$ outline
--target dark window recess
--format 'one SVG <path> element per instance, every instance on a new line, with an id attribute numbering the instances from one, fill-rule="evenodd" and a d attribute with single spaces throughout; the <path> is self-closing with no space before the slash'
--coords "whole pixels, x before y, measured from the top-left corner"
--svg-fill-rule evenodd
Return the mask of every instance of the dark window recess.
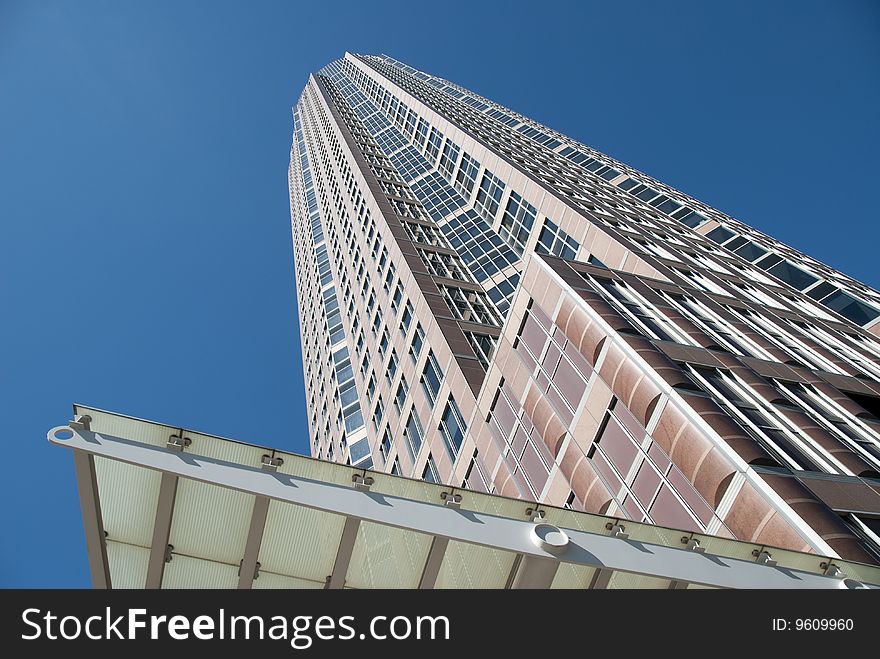
<path id="1" fill-rule="evenodd" d="M 681 204 L 673 200 L 669 199 L 657 206 L 658 210 L 667 214 L 671 214 L 680 208 Z"/>
<path id="2" fill-rule="evenodd" d="M 863 325 L 876 318 L 880 313 L 879 311 L 843 291 L 838 291 L 822 300 L 822 304 L 838 313 L 858 325 Z"/>
<path id="3" fill-rule="evenodd" d="M 749 242 L 748 239 L 743 236 L 739 236 L 723 246 L 730 251 L 734 251 L 746 243 Z"/>
<path id="4" fill-rule="evenodd" d="M 767 250 L 752 242 L 748 241 L 736 251 L 736 254 L 748 261 L 753 262 L 767 254 Z"/>
<path id="5" fill-rule="evenodd" d="M 805 294 L 815 300 L 821 300 L 838 289 L 829 282 L 825 281 L 816 286 Z"/>
<path id="6" fill-rule="evenodd" d="M 880 419 L 880 398 L 872 396 L 845 391 L 840 391 L 845 395 L 858 404 L 876 418 Z"/>
<path id="7" fill-rule="evenodd" d="M 666 196 L 661 194 L 661 195 L 657 197 L 650 202 L 650 206 L 651 205 L 656 207 L 663 203 L 670 199 Z"/>
<path id="8" fill-rule="evenodd" d="M 876 535 L 880 535 L 880 519 L 863 515 L 856 515 L 852 513 L 838 513 L 844 522 L 856 536 L 863 541 L 863 546 L 880 562 L 880 548 L 874 540 L 857 522 L 856 519 L 867 527 Z"/>
<path id="9" fill-rule="evenodd" d="M 699 214 L 693 211 L 687 213 L 676 218 L 682 223 L 692 228 L 695 228 L 705 222 L 706 218 Z"/>
<path id="10" fill-rule="evenodd" d="M 784 261 L 782 257 L 776 254 L 769 254 L 768 256 L 760 260 L 756 265 L 762 269 L 767 270 L 782 261 Z"/>
<path id="11" fill-rule="evenodd" d="M 736 235 L 733 231 L 722 226 L 719 226 L 706 234 L 706 237 L 716 243 L 721 244 Z"/>
<path id="12" fill-rule="evenodd" d="M 685 394 L 698 395 L 705 398 L 711 398 L 708 392 L 694 382 L 688 374 L 688 381 L 679 382 L 673 385 L 673 389 L 674 389 L 680 392 L 685 392 Z M 682 368 L 683 364 L 677 364 Z"/>
<path id="13" fill-rule="evenodd" d="M 866 526 L 874 533 L 880 537 L 880 518 L 876 517 L 870 517 L 863 515 L 858 515 L 859 520 Z"/>
<path id="14" fill-rule="evenodd" d="M 637 197 L 642 200 L 647 202 L 655 197 L 660 193 L 650 188 L 646 188 L 636 194 Z"/>
<path id="15" fill-rule="evenodd" d="M 590 255 L 587 261 L 588 263 L 598 267 L 607 268 L 607 266 L 600 260 L 593 255 Z"/>
<path id="16" fill-rule="evenodd" d="M 818 278 L 798 268 L 787 261 L 782 261 L 768 270 L 768 273 L 787 283 L 798 290 L 802 290 L 818 281 Z"/>

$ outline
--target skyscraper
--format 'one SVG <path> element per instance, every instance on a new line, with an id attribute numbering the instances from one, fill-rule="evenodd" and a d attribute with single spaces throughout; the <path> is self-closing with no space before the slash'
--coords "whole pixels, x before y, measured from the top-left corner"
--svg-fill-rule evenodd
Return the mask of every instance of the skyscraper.
<path id="1" fill-rule="evenodd" d="M 880 293 L 639 171 L 444 79 L 429 75 L 386 56 L 346 55 L 311 77 L 293 113 L 294 134 L 288 175 L 311 451 L 315 457 L 604 515 L 865 562 L 880 560 Z"/>

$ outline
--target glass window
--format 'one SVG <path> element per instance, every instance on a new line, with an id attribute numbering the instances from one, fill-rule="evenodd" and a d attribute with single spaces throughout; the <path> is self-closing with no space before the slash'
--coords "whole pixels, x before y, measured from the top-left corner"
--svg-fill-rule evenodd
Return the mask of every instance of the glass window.
<path id="1" fill-rule="evenodd" d="M 425 249 L 417 248 L 417 251 L 428 272 L 434 276 L 463 281 L 472 282 L 472 278 L 458 255 L 447 254 Z"/>
<path id="2" fill-rule="evenodd" d="M 460 167 L 453 186 L 464 196 L 469 198 L 476 182 L 476 178 L 480 168 L 480 164 L 468 154 L 464 152 Z"/>
<path id="3" fill-rule="evenodd" d="M 506 185 L 489 171 L 485 170 L 475 202 L 475 208 L 482 213 L 483 216 L 491 221 L 494 217 L 497 211 Z"/>
<path id="4" fill-rule="evenodd" d="M 707 221 L 705 217 L 689 209 L 685 209 L 687 212 L 683 214 L 679 214 L 676 219 L 687 226 L 695 228 L 701 225 Z"/>
<path id="5" fill-rule="evenodd" d="M 730 241 L 724 245 L 725 249 L 732 251 L 735 251 L 748 242 L 749 242 L 747 238 L 741 235 L 736 238 Z"/>
<path id="6" fill-rule="evenodd" d="M 762 269 L 767 270 L 777 264 L 783 260 L 783 258 L 777 254 L 772 253 L 768 253 L 768 255 L 764 257 L 757 260 L 755 264 Z"/>
<path id="7" fill-rule="evenodd" d="M 776 265 L 768 269 L 767 272 L 788 284 L 798 290 L 802 290 L 808 287 L 817 281 L 817 277 L 802 270 L 787 261 L 784 260 Z"/>
<path id="8" fill-rule="evenodd" d="M 515 191 L 511 191 L 499 229 L 499 233 L 518 254 L 522 255 L 526 245 L 537 214 L 537 209 L 526 201 Z"/>
<path id="9" fill-rule="evenodd" d="M 428 141 L 425 146 L 425 150 L 428 160 L 432 163 L 435 161 L 440 150 L 440 147 L 443 140 L 443 135 L 432 126 Z"/>
<path id="10" fill-rule="evenodd" d="M 858 325 L 864 325 L 878 317 L 880 311 L 857 299 L 851 295 L 843 291 L 837 291 L 822 300 L 822 304 Z"/>
<path id="11" fill-rule="evenodd" d="M 434 405 L 442 383 L 443 375 L 433 351 L 429 351 L 428 358 L 426 362 L 421 380 L 420 380 L 427 398 L 433 407 Z"/>
<path id="12" fill-rule="evenodd" d="M 396 352 L 396 350 L 392 348 L 387 367 L 386 372 L 386 378 L 390 386 L 393 381 L 394 377 L 398 368 L 398 358 Z"/>
<path id="13" fill-rule="evenodd" d="M 405 336 L 408 330 L 412 320 L 413 314 L 413 307 L 411 302 L 407 301 L 402 314 L 400 327 L 401 333 Z"/>
<path id="14" fill-rule="evenodd" d="M 721 244 L 725 242 L 737 234 L 724 226 L 719 226 L 706 234 L 706 237 L 716 243 Z"/>
<path id="15" fill-rule="evenodd" d="M 629 471 L 640 451 L 633 440 L 613 414 L 609 412 L 606 418 L 605 425 L 596 441 L 609 461 L 616 469 L 618 473 L 625 476 Z"/>
<path id="16" fill-rule="evenodd" d="M 394 402 L 395 408 L 398 414 L 402 414 L 404 404 L 408 395 L 408 387 L 405 376 L 402 377 L 396 392 Z"/>
<path id="17" fill-rule="evenodd" d="M 451 141 L 447 139 L 442 152 L 439 163 L 439 169 L 446 174 L 447 178 L 451 178 L 459 155 L 459 147 Z"/>
<path id="18" fill-rule="evenodd" d="M 403 431 L 411 457 L 414 461 L 418 454 L 423 441 L 423 436 L 422 429 L 414 410 L 411 411 Z"/>
<path id="19" fill-rule="evenodd" d="M 468 290 L 444 284 L 437 284 L 446 304 L 458 320 L 492 326 L 501 326 L 502 319 L 484 292 L 477 290 Z"/>
<path id="20" fill-rule="evenodd" d="M 417 361 L 422 349 L 424 342 L 424 332 L 420 324 L 417 322 L 409 353 L 413 362 Z"/>
<path id="21" fill-rule="evenodd" d="M 753 262 L 767 254 L 767 250 L 754 243 L 755 242 L 747 242 L 735 251 L 736 254 L 748 261 Z"/>
<path id="22" fill-rule="evenodd" d="M 487 492 L 485 480 L 477 463 L 477 457 L 478 453 L 476 449 L 470 462 L 461 485 L 462 488 L 470 489 L 483 492 Z"/>
<path id="23" fill-rule="evenodd" d="M 391 306 L 394 311 L 397 311 L 401 302 L 403 298 L 403 286 L 399 279 L 396 285 L 394 294 L 391 301 Z"/>
<path id="24" fill-rule="evenodd" d="M 490 335 L 466 331 L 464 333 L 480 363 L 484 370 L 487 371 L 495 348 L 496 338 Z"/>
<path id="25" fill-rule="evenodd" d="M 384 406 L 381 394 L 380 394 L 377 399 L 372 418 L 373 425 L 375 430 L 378 431 L 384 416 Z"/>
<path id="26" fill-rule="evenodd" d="M 356 464 L 370 456 L 370 450 L 367 438 L 363 438 L 351 444 L 349 448 L 349 455 L 352 464 Z"/>
<path id="27" fill-rule="evenodd" d="M 460 450 L 467 427 L 453 398 L 450 396 L 448 403 L 441 418 L 440 430 L 446 446 L 451 458 L 454 462 Z"/>
<path id="28" fill-rule="evenodd" d="M 821 300 L 829 295 L 837 289 L 834 285 L 826 281 L 822 282 L 805 293 L 807 296 L 815 300 Z"/>
<path id="29" fill-rule="evenodd" d="M 535 248 L 537 252 L 556 256 L 568 260 L 574 260 L 580 247 L 578 242 L 548 218 L 545 218 L 544 225 L 538 238 L 538 243 Z"/>
<path id="30" fill-rule="evenodd" d="M 422 480 L 431 483 L 440 483 L 440 479 L 432 456 L 429 454 L 424 468 L 422 474 Z"/>
<path id="31" fill-rule="evenodd" d="M 387 462 L 388 458 L 390 455 L 393 443 L 392 437 L 389 429 L 386 427 L 385 432 L 384 430 L 383 438 L 380 444 L 379 451 L 383 458 L 383 461 Z"/>

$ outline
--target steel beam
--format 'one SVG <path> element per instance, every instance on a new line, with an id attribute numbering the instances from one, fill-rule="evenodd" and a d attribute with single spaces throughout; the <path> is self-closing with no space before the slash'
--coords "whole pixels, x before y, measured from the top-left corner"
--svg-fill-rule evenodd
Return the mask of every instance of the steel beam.
<path id="1" fill-rule="evenodd" d="M 592 589 L 607 589 L 609 585 L 611 577 L 613 576 L 613 570 L 605 569 L 597 569 L 591 581 L 589 588 Z"/>
<path id="2" fill-rule="evenodd" d="M 347 517 L 344 524 L 343 529 L 337 551 L 332 573 L 328 578 L 324 588 L 328 589 L 339 589 L 343 588 L 355 542 L 356 541 L 361 519 L 351 517 Z"/>
<path id="3" fill-rule="evenodd" d="M 178 476 L 171 473 L 163 472 L 156 509 L 145 588 L 150 589 L 157 589 L 161 587 L 168 550 L 173 511 L 178 482 Z"/>
<path id="4" fill-rule="evenodd" d="M 49 431 L 50 442 L 104 457 L 305 507 L 411 531 L 540 558 L 553 558 L 563 562 L 724 588 L 842 588 L 841 579 L 800 570 L 775 567 L 737 559 L 572 529 L 564 529 L 570 540 L 563 554 L 556 556 L 536 545 L 532 539 L 535 524 L 528 520 L 513 519 L 375 492 L 366 492 L 347 486 L 274 473 L 222 460 L 191 454 L 184 455 L 159 447 L 77 428 L 70 439 L 60 439 L 54 435 L 67 427 L 59 427 Z M 344 553 L 337 552 L 337 564 Z"/>
<path id="5" fill-rule="evenodd" d="M 560 565 L 560 560 L 553 558 L 544 558 L 533 556 L 523 556 L 519 563 L 516 574 L 511 585 L 511 589 L 549 589 Z"/>
<path id="6" fill-rule="evenodd" d="M 238 589 L 251 589 L 257 570 L 258 557 L 266 522 L 270 499 L 260 496 L 256 496 L 254 501 L 244 555 L 240 567 Z"/>
<path id="7" fill-rule="evenodd" d="M 424 565 L 419 585 L 419 589 L 433 589 L 435 585 L 449 541 L 446 537 L 435 536 L 432 541 L 430 549 Z"/>
<path id="8" fill-rule="evenodd" d="M 74 450 L 74 462 L 84 526 L 88 557 L 93 587 L 97 589 L 108 589 L 112 587 L 107 552 L 106 539 L 102 516 L 93 454 L 80 450 Z"/>

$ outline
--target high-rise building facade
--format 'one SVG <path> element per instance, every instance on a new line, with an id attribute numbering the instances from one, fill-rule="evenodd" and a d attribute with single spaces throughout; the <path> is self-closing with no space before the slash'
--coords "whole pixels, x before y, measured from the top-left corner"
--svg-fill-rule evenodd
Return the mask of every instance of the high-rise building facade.
<path id="1" fill-rule="evenodd" d="M 642 522 L 865 562 L 880 563 L 880 293 L 633 168 L 456 85 L 384 56 L 346 55 L 311 77 L 295 109 L 289 185 L 311 455 L 328 460 Z"/>

